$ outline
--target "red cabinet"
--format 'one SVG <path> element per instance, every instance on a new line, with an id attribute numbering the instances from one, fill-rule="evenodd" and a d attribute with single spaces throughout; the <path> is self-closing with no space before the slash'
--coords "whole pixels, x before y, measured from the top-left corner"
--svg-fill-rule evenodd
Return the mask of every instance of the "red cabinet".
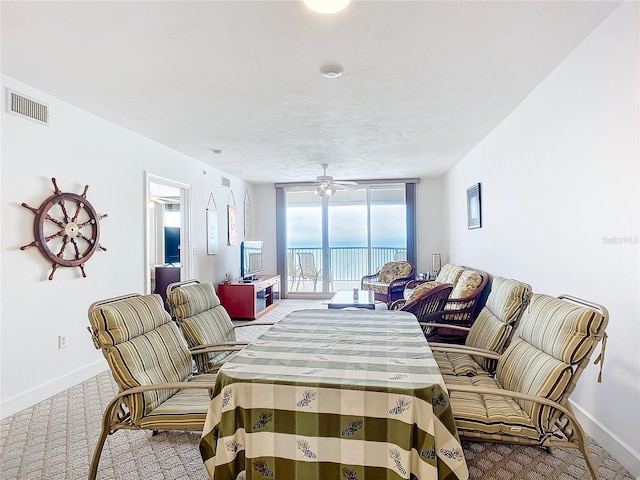
<path id="1" fill-rule="evenodd" d="M 250 282 L 240 282 L 222 283 L 218 284 L 218 295 L 222 304 L 232 318 L 243 319 L 256 319 L 263 315 L 276 306 L 279 301 L 280 285 L 280 275 L 260 275 L 257 280 Z"/>

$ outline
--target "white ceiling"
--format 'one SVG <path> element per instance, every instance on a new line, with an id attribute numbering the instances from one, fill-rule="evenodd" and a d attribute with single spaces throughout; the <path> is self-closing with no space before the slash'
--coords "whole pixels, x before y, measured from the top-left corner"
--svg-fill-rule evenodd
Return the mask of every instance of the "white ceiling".
<path id="1" fill-rule="evenodd" d="M 420 177 L 443 174 L 492 130 L 620 3 L 616 1 L 395 1 L 355 0 L 343 13 L 325 17 L 308 11 L 301 0 L 277 1 L 239 1 L 39 2 L 2 0 L 2 72 L 79 107 L 250 182 L 310 181 L 322 173 L 319 163 L 330 163 L 328 174 L 341 179 L 366 179 Z M 325 80 L 318 71 L 326 62 L 342 65 L 344 76 Z"/>

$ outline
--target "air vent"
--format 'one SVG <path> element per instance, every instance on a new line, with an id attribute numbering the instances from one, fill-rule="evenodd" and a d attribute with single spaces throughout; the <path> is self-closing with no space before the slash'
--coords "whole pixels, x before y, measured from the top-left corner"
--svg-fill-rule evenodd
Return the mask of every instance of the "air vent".
<path id="1" fill-rule="evenodd" d="M 32 120 L 40 124 L 48 126 L 48 122 L 49 114 L 48 105 L 39 102 L 13 91 L 8 90 L 8 112 L 18 116 Z"/>
<path id="2" fill-rule="evenodd" d="M 230 187 L 230 179 L 224 177 L 223 176 L 221 180 L 222 186 L 229 187 Z"/>

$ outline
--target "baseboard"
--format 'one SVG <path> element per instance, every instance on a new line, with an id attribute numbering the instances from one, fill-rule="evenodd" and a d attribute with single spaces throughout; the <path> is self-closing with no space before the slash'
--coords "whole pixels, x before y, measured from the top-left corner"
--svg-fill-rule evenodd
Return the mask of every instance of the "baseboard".
<path id="1" fill-rule="evenodd" d="M 640 480 L 640 453 L 626 443 L 579 405 L 570 400 L 571 405 L 578 420 L 588 435 L 592 438 L 600 445 L 613 457 L 628 470 L 630 474 Z"/>
<path id="2" fill-rule="evenodd" d="M 3 401 L 0 406 L 0 418 L 3 419 L 27 408 L 90 378 L 99 374 L 108 369 L 105 359 L 100 360 L 80 368 L 65 375 L 52 380 L 20 394 Z"/>

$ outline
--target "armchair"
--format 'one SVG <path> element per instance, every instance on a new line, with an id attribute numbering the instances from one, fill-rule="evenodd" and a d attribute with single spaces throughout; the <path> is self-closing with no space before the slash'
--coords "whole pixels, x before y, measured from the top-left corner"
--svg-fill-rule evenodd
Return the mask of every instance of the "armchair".
<path id="1" fill-rule="evenodd" d="M 452 264 L 447 264 L 441 271 L 437 278 L 449 279 L 454 286 L 448 301 L 444 308 L 444 313 L 441 319 L 442 323 L 470 328 L 475 319 L 478 304 L 489 281 L 489 276 L 486 272 L 458 267 Z M 468 330 L 453 328 L 449 329 L 440 327 L 436 330 L 423 323 L 423 331 L 429 342 L 464 343 Z M 403 295 L 405 299 L 418 290 L 431 288 L 442 283 L 437 280 L 433 281 L 415 280 L 408 283 Z"/>
<path id="2" fill-rule="evenodd" d="M 414 267 L 409 263 L 405 261 L 395 261 L 384 264 L 378 272 L 374 274 L 362 277 L 361 282 L 361 290 L 373 290 L 375 300 L 384 301 L 390 308 L 394 300 L 401 299 L 406 285 L 414 276 Z"/>
<path id="3" fill-rule="evenodd" d="M 238 351 L 248 344 L 248 342 L 238 341 L 235 332 L 237 328 L 260 326 L 271 326 L 274 322 L 252 322 L 238 325 L 234 325 L 226 309 L 222 306 L 213 286 L 211 283 L 201 283 L 195 279 L 170 284 L 167 288 L 167 304 L 173 317 L 179 325 L 187 342 L 195 361 L 197 372 L 202 373 L 212 373 L 217 371 L 223 363 L 231 358 Z"/>
<path id="4" fill-rule="evenodd" d="M 209 391 L 214 391 L 216 375 L 192 376 L 192 355 L 176 324 L 165 310 L 160 295 L 148 295 L 130 294 L 93 303 L 88 310 L 90 330 L 95 348 L 101 349 L 119 389 L 119 393 L 106 407 L 103 415 L 101 432 L 96 445 L 89 471 L 89 479 L 95 479 L 100 458 L 107 436 L 121 429 L 176 430 L 202 430 L 210 401 Z"/>
<path id="5" fill-rule="evenodd" d="M 430 342 L 430 346 L 440 369 L 441 373 L 451 375 L 475 375 L 495 371 L 496 361 L 489 358 L 476 356 L 473 352 L 494 352 L 500 354 L 509 343 L 525 310 L 529 304 L 532 293 L 531 285 L 514 280 L 499 277 L 495 277 L 492 282 L 490 291 L 485 304 L 471 328 L 438 323 L 429 323 L 429 327 L 435 331 L 440 328 L 457 330 L 468 333 L 464 345 L 456 346 L 459 351 L 454 353 L 446 351 L 450 344 Z"/>
<path id="6" fill-rule="evenodd" d="M 559 447 L 577 448 L 581 451 L 594 480 L 598 479 L 597 471 L 589 455 L 586 436 L 571 408 L 569 398 L 598 344 L 602 341 L 602 351 L 594 363 L 600 363 L 601 371 L 606 341 L 605 329 L 608 323 L 608 312 L 604 306 L 566 295 L 557 298 L 538 294 L 532 296 L 530 304 L 521 321 L 516 338 L 501 355 L 493 353 L 473 354 L 498 360 L 495 375 L 481 374 L 468 376 L 442 375 L 450 395 L 450 404 L 460 439 L 523 444 L 550 448 Z M 450 346 L 452 352 L 458 351 L 455 346 Z"/>

